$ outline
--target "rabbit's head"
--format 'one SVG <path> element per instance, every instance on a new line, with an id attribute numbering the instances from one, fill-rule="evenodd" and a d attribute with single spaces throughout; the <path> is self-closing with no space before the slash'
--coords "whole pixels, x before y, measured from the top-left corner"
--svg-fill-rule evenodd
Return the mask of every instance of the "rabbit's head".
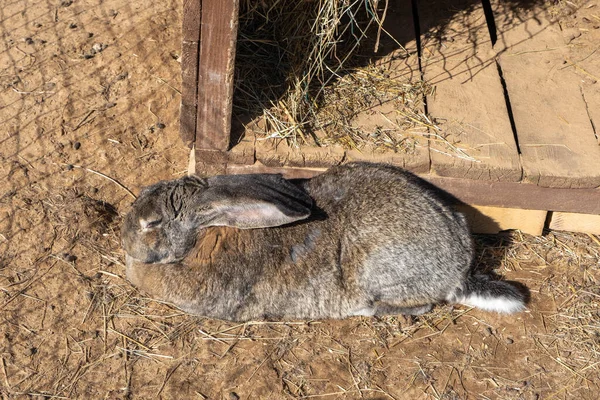
<path id="1" fill-rule="evenodd" d="M 181 261 L 193 247 L 200 230 L 210 226 L 230 226 L 242 229 L 263 228 L 283 225 L 307 218 L 311 214 L 312 199 L 304 190 L 284 179 L 280 175 L 257 174 L 249 175 L 216 176 L 204 179 L 192 176 L 170 181 L 163 181 L 144 189 L 133 204 L 131 210 L 126 217 L 122 231 L 122 244 L 129 256 L 139 261 L 147 263 L 169 263 Z"/>

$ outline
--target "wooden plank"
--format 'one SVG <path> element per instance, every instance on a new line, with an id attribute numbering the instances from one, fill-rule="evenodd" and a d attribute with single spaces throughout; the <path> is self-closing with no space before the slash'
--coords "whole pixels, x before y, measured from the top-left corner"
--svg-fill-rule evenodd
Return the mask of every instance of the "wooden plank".
<path id="1" fill-rule="evenodd" d="M 572 189 L 543 187 L 532 184 L 509 182 L 496 182 L 444 177 L 428 174 L 419 174 L 419 176 L 451 194 L 466 204 L 507 208 L 571 212 L 590 214 L 600 214 L 600 189 Z M 304 178 L 311 177 L 323 172 L 327 168 L 310 168 L 268 167 L 258 161 L 255 165 L 241 165 L 231 164 L 227 165 L 227 174 L 252 173 L 281 173 L 290 178 Z"/>
<path id="2" fill-rule="evenodd" d="M 566 65 L 561 68 L 570 69 L 580 77 L 580 86 L 583 99 L 586 105 L 586 110 L 598 144 L 600 145 L 600 89 L 599 85 L 600 77 L 600 49 L 598 45 L 600 19 L 597 4 L 594 6 L 586 6 L 578 8 L 572 18 L 578 25 L 572 28 L 562 30 L 563 37 L 568 44 L 567 48 L 569 52 Z"/>
<path id="3" fill-rule="evenodd" d="M 200 34 L 201 0 L 184 0 L 183 5 L 182 38 L 182 52 L 181 57 L 182 79 L 182 85 L 180 115 L 180 136 L 186 145 L 191 146 L 195 140 L 196 132 L 198 69 L 199 58 L 198 58 Z"/>
<path id="4" fill-rule="evenodd" d="M 239 0 L 202 0 L 201 38 L 199 59 L 198 90 L 198 107 L 196 137 L 196 148 L 210 150 L 228 150 L 230 140 L 235 50 L 237 35 Z"/>
<path id="5" fill-rule="evenodd" d="M 471 205 L 463 205 L 456 208 L 465 214 L 472 232 L 482 234 L 496 234 L 501 231 L 508 230 L 517 229 L 525 233 L 533 235 L 542 235 L 547 215 L 547 211 L 539 210 L 530 210 Z"/>
<path id="6" fill-rule="evenodd" d="M 402 120 L 406 118 L 403 114 L 402 104 L 391 101 L 361 113 L 354 118 L 353 125 L 365 132 L 374 132 L 378 130 L 389 132 L 399 138 L 405 139 L 409 145 L 410 150 L 386 151 L 369 146 L 356 150 L 347 150 L 345 156 L 345 161 L 366 161 L 391 163 L 416 173 L 428 173 L 430 168 L 429 143 L 426 135 L 419 135 L 427 132 L 419 126 L 413 131 L 402 131 Z M 406 83 L 420 82 L 422 78 L 419 66 L 418 47 L 411 2 L 406 0 L 385 2 L 380 1 L 381 17 L 385 15 L 379 46 L 375 54 L 386 55 L 374 61 L 378 66 L 382 66 L 393 80 Z M 424 105 L 416 102 L 410 106 L 415 113 L 424 113 Z"/>
<path id="7" fill-rule="evenodd" d="M 465 179 L 447 178 L 431 175 L 422 175 L 423 178 L 453 195 L 465 203 L 500 207 L 555 211 L 576 212 L 590 214 L 600 214 L 600 189 L 574 189 L 542 187 L 537 185 L 522 183 L 481 181 Z"/>
<path id="8" fill-rule="evenodd" d="M 553 212 L 551 216 L 549 227 L 552 230 L 556 230 L 586 233 L 600 235 L 600 215 L 592 215 L 572 213 Z"/>
<path id="9" fill-rule="evenodd" d="M 195 149 L 195 158 L 198 163 L 218 163 L 225 164 L 229 163 L 236 164 L 242 164 L 251 165 L 255 163 L 254 150 L 254 138 L 246 136 L 237 143 L 230 151 L 211 150 L 201 149 Z"/>
<path id="10" fill-rule="evenodd" d="M 180 106 L 180 127 L 179 131 L 180 137 L 186 146 L 191 147 L 193 146 L 195 139 L 196 125 L 197 105 L 195 104 L 192 105 L 183 103 L 183 96 L 182 98 L 182 102 Z"/>
<path id="11" fill-rule="evenodd" d="M 182 37 L 184 42 L 199 42 L 201 35 L 200 29 L 202 6 L 202 0 L 184 0 L 183 3 L 182 30 Z"/>
<path id="12" fill-rule="evenodd" d="M 254 165 L 238 164 L 228 164 L 226 168 L 226 174 L 234 175 L 241 174 L 268 173 L 276 173 L 281 174 L 288 179 L 300 179 L 311 178 L 326 171 L 327 168 L 301 168 L 279 167 L 270 167 L 266 166 L 259 161 L 257 161 Z"/>
<path id="13" fill-rule="evenodd" d="M 543 11 L 535 9 L 526 15 L 521 15 L 518 19 L 506 14 L 499 25 L 500 42 L 505 48 L 499 58 L 511 103 L 517 132 L 525 180 L 543 186 L 583 188 L 592 188 L 600 186 L 600 149 L 592 127 L 580 86 L 581 79 L 572 68 L 563 68 L 568 61 L 568 41 L 563 36 L 559 25 L 550 21 L 548 15 Z"/>
<path id="14" fill-rule="evenodd" d="M 417 174 L 423 173 L 424 174 L 429 173 L 430 169 L 430 163 L 428 149 L 428 143 L 424 147 L 414 149 L 417 150 L 411 153 L 395 152 L 388 151 L 383 153 L 374 149 L 364 149 L 360 151 L 354 150 L 350 150 L 346 151 L 345 161 L 363 161 L 381 163 L 386 163 L 398 166 Z"/>
<path id="15" fill-rule="evenodd" d="M 267 141 L 256 141 L 256 159 L 268 166 L 273 167 L 326 168 L 341 163 L 345 155 L 344 149 L 340 146 L 314 147 L 307 146 L 299 148 L 290 146 L 284 140 L 276 141 L 271 140 Z"/>
<path id="16" fill-rule="evenodd" d="M 465 0 L 435 0 L 419 3 L 419 18 L 421 23 L 422 65 L 425 80 L 436 87 L 435 94 L 427 98 L 428 113 L 438 122 L 446 141 L 435 138 L 430 141 L 431 170 L 441 176 L 504 181 L 520 181 L 522 174 L 518 151 L 512 130 L 502 85 L 495 61 L 496 53 L 492 48 L 482 5 Z M 448 16 L 452 16 L 451 20 L 447 21 Z"/>
<path id="17" fill-rule="evenodd" d="M 326 168 L 341 163 L 345 156 L 345 150 L 339 145 L 320 147 L 308 146 L 296 147 L 288 144 L 286 140 L 282 139 L 277 139 L 261 140 L 259 139 L 255 141 L 255 147 L 256 159 L 268 167 L 290 167 L 309 168 L 313 167 L 320 168 Z M 248 130 L 244 136 L 254 138 L 255 134 Z"/>

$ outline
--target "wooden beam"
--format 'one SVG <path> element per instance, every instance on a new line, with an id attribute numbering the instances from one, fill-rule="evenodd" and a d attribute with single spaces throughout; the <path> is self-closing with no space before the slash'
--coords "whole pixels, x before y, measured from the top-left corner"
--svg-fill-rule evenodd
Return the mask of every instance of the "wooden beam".
<path id="1" fill-rule="evenodd" d="M 575 189 L 542 187 L 534 184 L 507 182 L 495 182 L 441 177 L 429 175 L 422 175 L 423 178 L 453 195 L 465 203 L 499 207 L 538 210 L 575 212 L 600 215 L 600 189 Z"/>
<path id="2" fill-rule="evenodd" d="M 600 89 L 597 84 L 600 79 L 600 55 L 597 50 L 598 46 L 598 36 L 588 33 L 587 29 L 578 27 L 576 28 L 566 29 L 562 30 L 563 37 L 568 44 L 569 57 L 566 64 L 563 68 L 573 70 L 580 78 L 580 85 L 582 97 L 586 105 L 587 111 L 595 137 L 600 146 Z M 597 3 L 595 8 L 592 4 L 580 7 L 572 17 L 583 23 L 586 21 L 599 21 Z M 598 22 L 591 24 L 594 29 L 598 29 Z"/>
<path id="3" fill-rule="evenodd" d="M 182 52 L 181 57 L 182 79 L 182 85 L 180 115 L 180 136 L 186 145 L 190 146 L 194 143 L 196 135 L 197 99 L 198 75 L 198 64 L 199 60 L 198 56 L 200 39 L 201 0 L 184 0 L 183 5 L 182 38 Z"/>
<path id="4" fill-rule="evenodd" d="M 428 174 L 419 174 L 419 176 L 456 197 L 463 203 L 506 208 L 570 212 L 600 215 L 600 189 L 572 189 L 543 187 L 531 184 L 511 182 L 496 182 L 444 177 Z M 258 162 L 254 165 L 239 165 L 231 164 L 227 165 L 226 173 L 230 174 L 253 173 L 280 173 L 289 178 L 308 178 L 324 172 L 327 168 L 288 168 L 284 167 L 274 168 L 267 167 Z"/>
<path id="5" fill-rule="evenodd" d="M 541 210 L 529 210 L 472 205 L 471 205 L 464 205 L 457 208 L 467 217 L 472 233 L 489 234 L 496 234 L 504 230 L 513 229 L 517 229 L 525 233 L 533 235 L 542 235 L 547 215 L 547 211 Z"/>
<path id="6" fill-rule="evenodd" d="M 552 230 L 559 230 L 575 232 L 579 232 L 600 235 L 600 215 L 591 215 L 572 213 L 554 212 L 551 216 L 549 227 Z"/>
<path id="7" fill-rule="evenodd" d="M 198 105 L 196 137 L 196 149 L 223 151 L 228 150 L 230 140 L 235 50 L 237 35 L 239 0 L 202 0 L 201 36 L 199 58 L 198 89 Z"/>

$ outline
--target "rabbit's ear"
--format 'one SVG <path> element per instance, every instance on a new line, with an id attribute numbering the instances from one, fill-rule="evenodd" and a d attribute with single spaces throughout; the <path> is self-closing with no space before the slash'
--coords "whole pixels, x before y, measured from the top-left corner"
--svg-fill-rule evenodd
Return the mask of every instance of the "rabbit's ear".
<path id="1" fill-rule="evenodd" d="M 246 229 L 271 227 L 283 225 L 307 218 L 310 214 L 313 202 L 311 197 L 304 190 L 284 179 L 281 175 L 256 174 L 250 175 L 217 176 L 208 179 L 208 188 L 203 195 L 202 204 L 197 211 L 206 217 L 205 227 L 211 225 L 231 226 Z"/>

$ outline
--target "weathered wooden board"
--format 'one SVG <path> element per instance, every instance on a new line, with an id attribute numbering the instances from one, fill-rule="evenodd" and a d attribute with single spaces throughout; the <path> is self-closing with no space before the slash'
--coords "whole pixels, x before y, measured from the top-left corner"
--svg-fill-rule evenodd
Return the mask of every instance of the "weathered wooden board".
<path id="1" fill-rule="evenodd" d="M 235 53 L 235 46 L 237 37 L 238 15 L 239 0 L 202 0 L 201 34 L 198 79 L 198 105 L 196 139 L 196 148 L 201 149 L 226 151 L 229 146 L 231 126 L 231 115 L 233 88 L 233 80 Z"/>
<path id="2" fill-rule="evenodd" d="M 235 164 L 241 164 L 252 165 L 256 162 L 254 155 L 255 152 L 254 137 L 250 136 L 244 136 L 230 151 L 213 150 L 201 149 L 195 148 L 195 158 L 198 163 L 203 163 L 226 164 L 230 163 Z"/>
<path id="3" fill-rule="evenodd" d="M 384 17 L 380 44 L 376 54 L 383 56 L 375 61 L 377 65 L 384 66 L 393 80 L 419 83 L 422 79 L 419 63 L 418 45 L 412 9 L 411 0 L 398 0 L 396 1 L 380 1 L 379 5 L 382 10 L 380 17 Z M 412 144 L 410 151 L 401 150 L 397 152 L 389 151 L 383 152 L 379 149 L 371 148 L 367 146 L 359 151 L 355 150 L 347 151 L 345 156 L 347 161 L 354 161 L 365 160 L 376 162 L 385 162 L 400 166 L 416 173 L 428 173 L 430 166 L 429 143 L 425 129 L 417 127 L 414 131 L 405 131 L 399 130 L 401 120 L 405 117 L 402 109 L 396 109 L 394 102 L 389 102 L 378 107 L 376 112 L 369 111 L 355 117 L 356 125 L 364 131 L 375 131 L 376 129 L 396 131 L 399 137 L 403 138 Z M 424 104 L 414 104 L 412 108 L 414 112 L 424 113 Z"/>
<path id="4" fill-rule="evenodd" d="M 549 21 L 549 16 L 541 11 L 534 11 L 517 19 L 506 16 L 499 25 L 499 42 L 505 47 L 499 58 L 511 102 L 521 155 L 525 180 L 543 186 L 574 188 L 591 188 L 600 186 L 600 149 L 592 127 L 580 85 L 581 79 L 572 68 L 563 68 L 568 61 L 568 41 L 561 33 L 559 25 Z"/>
<path id="5" fill-rule="evenodd" d="M 425 134 L 420 136 L 415 132 L 402 132 L 397 119 L 401 118 L 393 100 L 378 106 L 375 111 L 367 110 L 354 117 L 352 123 L 354 127 L 368 133 L 377 129 L 393 132 L 402 138 L 406 136 L 413 143 L 417 137 L 415 146 L 409 151 L 383 151 L 367 145 L 358 150 L 347 150 L 339 145 L 332 145 L 324 147 L 316 147 L 308 145 L 299 147 L 290 145 L 284 140 L 256 138 L 256 159 L 266 166 L 276 168 L 287 167 L 310 168 L 325 168 L 346 161 L 366 160 L 376 162 L 386 162 L 403 167 L 414 172 L 423 173 L 429 172 L 430 163 L 427 138 Z M 384 66 L 390 74 L 390 79 L 407 82 L 420 80 L 418 53 L 410 1 L 401 0 L 388 3 L 384 13 L 383 30 L 380 43 L 374 56 L 375 64 Z M 250 125 L 246 130 L 245 136 L 254 136 L 253 130 L 262 131 L 260 125 L 254 128 Z M 401 49 L 397 43 L 402 43 Z M 378 58 L 379 53 L 384 56 Z M 424 111 L 421 105 L 420 111 Z"/>
<path id="6" fill-rule="evenodd" d="M 282 174 L 287 179 L 298 179 L 311 178 L 326 171 L 326 168 L 301 168 L 279 167 L 272 167 L 266 166 L 259 161 L 258 161 L 253 165 L 244 165 L 228 164 L 226 170 L 226 174 L 242 174 L 265 173 L 275 173 Z"/>
<path id="7" fill-rule="evenodd" d="M 539 210 L 530 210 L 471 205 L 464 205 L 457 208 L 465 214 L 472 232 L 483 234 L 496 234 L 504 230 L 517 229 L 525 233 L 533 235 L 542 235 L 545 224 L 547 211 Z"/>
<path id="8" fill-rule="evenodd" d="M 316 147 L 308 145 L 299 147 L 289 145 L 286 141 L 273 139 L 265 140 L 259 137 L 256 141 L 256 159 L 266 166 L 275 168 L 286 167 L 313 168 L 323 168 L 338 164 L 343 161 L 364 160 L 393 163 L 415 172 L 428 173 L 430 164 L 427 137 L 423 135 L 417 138 L 418 144 L 410 151 L 383 151 L 366 145 L 359 150 L 346 150 L 337 144 L 324 147 Z M 410 1 L 402 0 L 386 3 L 387 8 L 380 14 L 384 17 L 382 36 L 373 58 L 377 65 L 385 66 L 390 75 L 390 79 L 407 82 L 420 80 L 418 53 Z M 417 134 L 410 132 L 402 132 L 400 126 L 396 121 L 400 117 L 393 100 L 376 107 L 376 111 L 366 110 L 355 117 L 352 122 L 354 128 L 369 132 L 379 129 L 391 132 L 399 137 L 410 136 L 411 144 Z M 254 136 L 250 126 L 246 131 L 246 136 Z M 386 7 L 381 2 L 380 7 Z M 256 130 L 261 131 L 260 125 Z M 400 49 L 398 43 L 403 44 Z"/>
<path id="9" fill-rule="evenodd" d="M 428 173 L 430 169 L 430 163 L 427 142 L 423 142 L 423 147 L 416 147 L 414 151 L 409 153 L 401 152 L 396 153 L 391 151 L 382 152 L 375 149 L 351 150 L 346 151 L 346 161 L 363 161 L 392 164 L 403 168 L 415 173 Z"/>
<path id="10" fill-rule="evenodd" d="M 181 57 L 182 79 L 180 118 L 180 136 L 186 145 L 191 146 L 195 140 L 196 132 L 197 100 L 198 77 L 200 30 L 201 6 L 201 0 L 184 0 L 183 5 L 182 38 L 182 53 Z"/>
<path id="11" fill-rule="evenodd" d="M 600 235 L 600 215 L 590 215 L 573 213 L 553 212 L 550 221 L 549 228 L 553 230 L 561 230 L 575 232 L 580 232 Z"/>
<path id="12" fill-rule="evenodd" d="M 425 80 L 436 87 L 435 94 L 426 98 L 429 114 L 438 121 L 445 139 L 433 137 L 430 142 L 431 171 L 443 176 L 500 181 L 520 181 L 522 174 L 518 151 L 511 126 L 503 89 L 495 61 L 496 53 L 492 48 L 483 10 L 480 4 L 470 7 L 467 0 L 436 0 L 419 3 L 419 18 L 421 22 L 422 54 L 422 64 Z M 450 15 L 454 17 L 439 29 L 439 24 Z M 457 9 L 465 10 L 456 13 Z"/>
<path id="13" fill-rule="evenodd" d="M 599 145 L 600 145 L 600 49 L 597 39 L 598 35 L 594 35 L 600 23 L 598 4 L 590 3 L 579 9 L 575 15 L 579 21 L 579 26 L 576 28 L 567 28 L 562 31 L 563 37 L 568 44 L 567 48 L 569 52 L 566 64 L 560 68 L 564 69 L 570 69 L 580 77 L 580 87 L 582 95 L 594 134 Z"/>
<path id="14" fill-rule="evenodd" d="M 497 182 L 465 179 L 447 178 L 431 175 L 421 175 L 424 179 L 452 194 L 465 203 L 508 208 L 516 208 L 540 210 L 574 212 L 590 214 L 600 214 L 600 189 L 575 189 L 542 187 L 534 184 L 507 182 Z"/>
<path id="15" fill-rule="evenodd" d="M 416 173 L 428 173 L 430 168 L 429 141 L 425 134 L 426 130 L 421 127 L 417 127 L 413 130 L 403 131 L 399 129 L 402 124 L 402 110 L 397 110 L 393 101 L 379 106 L 377 111 L 366 114 L 358 115 L 356 124 L 363 132 L 373 132 L 377 130 L 390 132 L 407 143 L 406 148 L 396 151 L 389 149 L 384 150 L 368 144 L 359 149 L 346 150 L 343 158 L 347 161 L 365 161 L 389 163 L 406 169 Z M 398 74 L 409 75 L 416 79 L 420 80 L 416 48 L 414 48 L 414 53 L 409 52 L 406 58 L 398 63 L 394 61 L 390 63 L 391 74 Z M 423 105 L 414 108 L 418 112 L 423 112 Z"/>
<path id="16" fill-rule="evenodd" d="M 291 146 L 284 140 L 270 140 L 266 141 L 256 140 L 256 159 L 267 166 L 273 167 L 277 167 L 324 168 L 341 163 L 345 155 L 345 151 L 341 146 L 313 147 L 308 146 L 300 148 Z"/>
<path id="17" fill-rule="evenodd" d="M 483 206 L 532 210 L 558 211 L 600 215 L 600 189 L 574 189 L 542 187 L 537 185 L 513 182 L 489 181 L 442 177 L 429 174 L 419 174 L 420 177 L 453 195 L 459 200 L 467 204 L 475 204 Z M 328 168 L 308 168 L 268 167 L 258 161 L 255 165 L 244 165 L 228 164 L 226 169 L 227 173 L 237 174 L 242 173 L 281 173 L 290 178 L 305 178 L 315 176 Z"/>

